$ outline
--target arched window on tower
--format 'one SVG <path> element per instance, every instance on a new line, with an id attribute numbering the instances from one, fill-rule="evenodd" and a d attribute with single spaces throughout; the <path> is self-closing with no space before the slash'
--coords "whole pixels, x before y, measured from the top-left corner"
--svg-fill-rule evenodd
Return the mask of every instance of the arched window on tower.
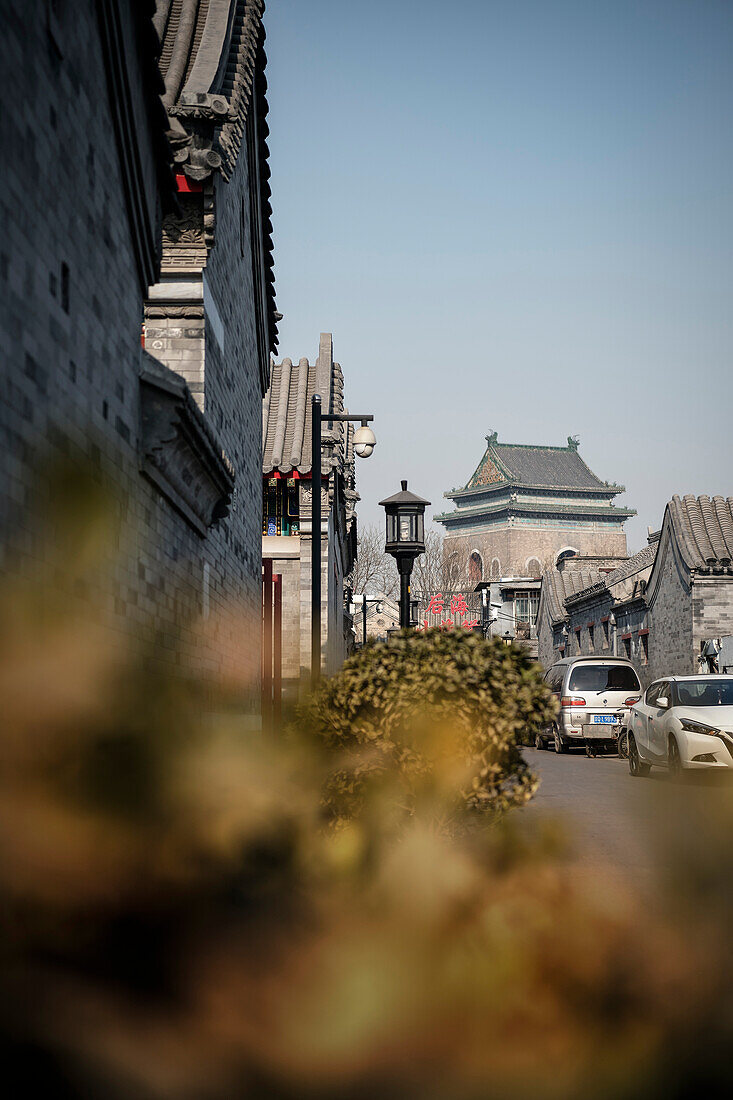
<path id="1" fill-rule="evenodd" d="M 450 555 L 448 561 L 448 576 L 450 584 L 457 584 L 460 576 L 459 557 L 457 551 L 453 551 Z"/>
<path id="2" fill-rule="evenodd" d="M 500 563 L 498 558 L 494 558 L 491 563 L 490 576 L 494 579 L 498 579 L 501 575 L 501 568 Z"/>
<path id="3" fill-rule="evenodd" d="M 578 548 L 566 547 L 559 552 L 556 558 L 556 565 L 559 565 L 560 562 L 578 555 Z"/>
<path id="4" fill-rule="evenodd" d="M 476 549 L 470 555 L 468 569 L 470 583 L 476 585 L 483 579 L 483 562 L 481 556 Z"/>
<path id="5" fill-rule="evenodd" d="M 533 557 L 526 562 L 526 575 L 533 578 L 539 578 L 541 575 L 541 565 L 538 559 Z"/>

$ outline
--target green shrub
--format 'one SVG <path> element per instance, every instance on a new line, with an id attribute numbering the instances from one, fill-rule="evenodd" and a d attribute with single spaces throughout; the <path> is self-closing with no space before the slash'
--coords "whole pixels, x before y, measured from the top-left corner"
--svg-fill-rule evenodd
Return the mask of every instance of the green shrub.
<path id="1" fill-rule="evenodd" d="M 521 649 L 496 640 L 487 641 L 471 633 L 432 630 L 424 632 L 405 631 L 384 643 L 370 643 L 347 661 L 337 676 L 323 682 L 300 711 L 300 726 L 317 737 L 333 759 L 323 797 L 329 818 L 336 823 L 361 814 L 367 801 L 365 795 L 369 785 L 388 790 L 396 805 L 409 814 L 421 803 L 432 802 L 437 813 L 450 817 L 467 809 L 499 814 L 530 799 L 537 785 L 520 751 L 521 736 L 529 724 L 552 720 L 555 703 L 542 681 L 541 670 Z"/>

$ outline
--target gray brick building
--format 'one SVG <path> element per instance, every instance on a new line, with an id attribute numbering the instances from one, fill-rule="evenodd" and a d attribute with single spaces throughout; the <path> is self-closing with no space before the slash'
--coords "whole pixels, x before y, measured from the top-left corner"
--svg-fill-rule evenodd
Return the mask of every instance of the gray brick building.
<path id="1" fill-rule="evenodd" d="M 44 551 L 27 517 L 33 505 L 35 460 L 51 468 L 59 456 L 72 452 L 102 470 L 113 486 L 126 536 L 110 565 L 110 588 L 92 595 L 112 630 L 150 635 L 164 661 L 183 653 L 214 674 L 225 665 L 238 668 L 245 708 L 255 710 L 258 691 L 260 588 L 260 406 L 276 332 L 271 261 L 262 13 L 259 2 L 210 4 L 121 0 L 79 0 L 73 3 L 2 3 L 1 76 L 5 103 L 17 106 L 2 112 L 3 168 L 2 208 L 5 230 L 0 262 L 4 386 L 0 406 L 3 453 L 2 504 L 4 568 L 22 569 Z M 141 347 L 142 320 L 146 319 L 146 348 Z"/>
<path id="2" fill-rule="evenodd" d="M 455 580 L 470 587 L 482 580 L 516 577 L 540 577 L 543 571 L 554 566 L 560 556 L 571 554 L 626 557 L 626 536 L 622 525 L 635 511 L 614 505 L 613 499 L 625 490 L 622 486 L 601 481 L 588 467 L 578 453 L 578 440 L 569 437 L 567 447 L 537 446 L 499 443 L 495 432 L 486 437 L 487 445 L 481 461 L 465 486 L 443 494 L 456 503 L 455 511 L 434 516 L 445 528 L 445 548 Z"/>
<path id="3" fill-rule="evenodd" d="M 311 397 L 320 392 L 323 412 L 344 412 L 343 375 L 340 365 L 333 360 L 332 334 L 322 332 L 315 364 L 302 357 L 296 365 L 289 359 L 273 364 L 271 385 L 262 406 L 263 457 L 261 470 L 263 491 L 262 556 L 273 561 L 273 572 L 282 576 L 282 672 L 284 692 L 292 697 L 309 681 L 311 648 L 312 464 Z M 353 638 L 346 583 L 356 557 L 355 466 L 352 423 L 324 421 L 322 429 L 322 466 L 321 511 L 323 530 L 321 550 L 322 604 L 321 608 L 322 666 L 325 673 L 336 672 L 345 658 Z"/>
<path id="4" fill-rule="evenodd" d="M 562 655 L 605 653 L 626 656 L 634 662 L 644 685 L 663 675 L 692 674 L 700 671 L 702 653 L 709 640 L 733 634 L 733 498 L 676 496 L 667 505 L 661 530 L 650 535 L 649 545 L 615 570 L 598 569 L 594 574 L 582 570 L 574 558 L 544 575 L 540 602 L 539 657 L 546 666 Z"/>

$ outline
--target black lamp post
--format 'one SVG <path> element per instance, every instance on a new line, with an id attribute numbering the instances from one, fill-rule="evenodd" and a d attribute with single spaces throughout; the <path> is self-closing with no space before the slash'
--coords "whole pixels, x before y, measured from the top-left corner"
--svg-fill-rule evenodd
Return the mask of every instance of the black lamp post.
<path id="1" fill-rule="evenodd" d="M 381 598 L 367 598 L 366 594 L 362 594 L 362 624 L 363 628 L 362 637 L 362 644 L 366 646 L 367 640 L 367 603 L 374 603 L 377 614 L 380 614 L 382 610 L 381 606 L 382 602 Z"/>
<path id="2" fill-rule="evenodd" d="M 431 503 L 407 490 L 407 481 L 403 479 L 401 491 L 380 502 L 386 513 L 386 539 L 385 552 L 395 557 L 400 575 L 400 627 L 404 629 L 410 627 L 410 579 L 415 558 L 425 552 L 424 531 L 424 517 L 425 507 Z"/>
<path id="3" fill-rule="evenodd" d="M 353 444 L 356 455 L 361 458 L 367 458 L 372 454 L 376 441 L 374 434 L 366 424 L 374 419 L 371 414 L 357 416 L 346 413 L 336 413 L 322 412 L 321 394 L 314 394 L 311 403 L 312 451 L 311 557 L 311 686 L 315 687 L 319 681 L 321 669 L 321 597 L 322 593 L 321 572 L 322 527 L 321 522 L 322 461 L 321 440 L 321 422 L 348 421 L 359 421 L 361 426 L 354 434 Z"/>

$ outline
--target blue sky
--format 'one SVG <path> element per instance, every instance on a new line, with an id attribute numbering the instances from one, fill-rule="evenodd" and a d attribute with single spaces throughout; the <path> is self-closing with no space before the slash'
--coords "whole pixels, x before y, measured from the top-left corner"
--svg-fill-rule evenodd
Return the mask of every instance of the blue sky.
<path id="1" fill-rule="evenodd" d="M 599 477 L 627 485 L 622 502 L 640 512 L 627 526 L 630 550 L 639 549 L 673 492 L 733 495 L 732 432 L 733 256 L 733 4 L 727 0 L 455 0 L 451 2 L 270 0 L 266 14 L 276 272 L 282 355 L 315 357 L 320 331 L 332 331 L 351 410 L 374 412 L 378 445 L 372 458 L 358 465 L 361 523 L 383 522 L 376 502 L 398 488 L 401 477 L 442 512 L 442 492 L 467 480 L 481 456 L 487 431 L 497 430 L 500 441 L 563 445 L 569 433 L 581 436 L 580 453 Z"/>

